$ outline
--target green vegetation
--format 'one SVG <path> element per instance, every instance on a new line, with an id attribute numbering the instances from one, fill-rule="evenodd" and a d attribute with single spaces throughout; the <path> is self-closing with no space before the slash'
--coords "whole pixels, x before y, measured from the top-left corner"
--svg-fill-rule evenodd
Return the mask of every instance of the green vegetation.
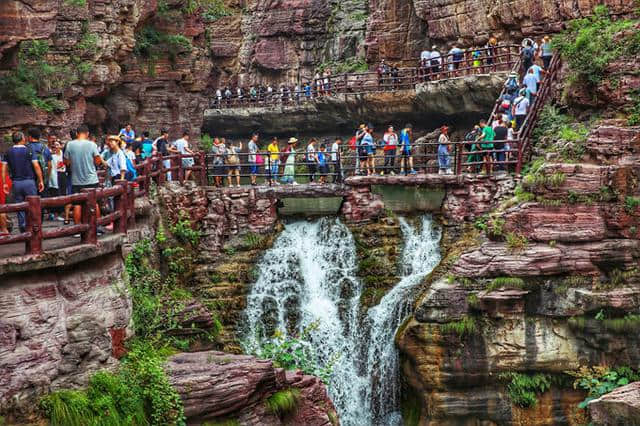
<path id="1" fill-rule="evenodd" d="M 202 422 L 202 426 L 240 426 L 240 422 L 238 420 L 234 419 L 226 419 L 228 420 L 216 421 L 207 421 L 203 423 Z"/>
<path id="2" fill-rule="evenodd" d="M 308 342 L 310 333 L 319 326 L 315 323 L 304 329 L 299 337 L 288 337 L 278 329 L 270 339 L 264 339 L 259 332 L 257 335 L 257 342 L 253 344 L 244 343 L 246 352 L 263 359 L 268 359 L 272 360 L 275 366 L 287 370 L 300 370 L 307 374 L 314 375 L 320 378 L 323 382 L 327 383 L 332 371 L 334 363 L 338 360 L 341 354 L 335 354 L 334 358 L 330 359 L 326 364 L 322 365 L 314 349 Z"/>
<path id="3" fill-rule="evenodd" d="M 575 118 L 569 115 L 561 113 L 556 106 L 546 105 L 541 112 L 536 126 L 533 132 L 533 137 L 537 146 L 541 147 L 547 151 L 557 153 L 563 162 L 576 162 L 580 160 L 585 152 L 585 145 L 589 131 L 589 127 L 583 123 L 576 122 Z M 541 158 L 535 160 L 541 164 L 545 161 Z"/>
<path id="4" fill-rule="evenodd" d="M 566 374 L 573 376 L 575 380 L 573 385 L 575 389 L 579 388 L 588 392 L 587 398 L 579 404 L 579 408 L 586 408 L 590 401 L 599 397 L 631 382 L 640 380 L 640 374 L 632 369 L 625 366 L 614 368 L 606 366 L 594 366 L 590 367 L 582 366 L 578 371 L 574 372 L 567 371 Z"/>
<path id="5" fill-rule="evenodd" d="M 30 106 L 48 112 L 61 111 L 63 107 L 62 103 L 56 98 L 52 96 L 42 97 L 42 93 L 50 93 L 63 90 L 78 79 L 67 67 L 53 64 L 48 61 L 47 56 L 49 49 L 48 42 L 40 39 L 21 43 L 19 51 L 17 64 L 13 70 L 0 80 L 0 91 L 4 97 L 21 104 Z"/>
<path id="6" fill-rule="evenodd" d="M 629 213 L 633 213 L 640 205 L 640 197 L 627 196 L 625 199 L 625 210 Z"/>
<path id="7" fill-rule="evenodd" d="M 193 47 L 190 40 L 186 37 L 180 34 L 168 34 L 160 31 L 150 25 L 142 27 L 135 35 L 136 43 L 134 47 L 134 54 L 146 60 L 148 67 L 148 73 L 152 75 L 155 71 L 155 63 L 162 57 L 166 56 L 171 63 L 175 63 L 178 56 L 181 53 L 191 52 Z"/>
<path id="8" fill-rule="evenodd" d="M 402 418 L 404 426 L 418 426 L 420 419 L 422 408 L 422 402 L 419 396 L 414 392 L 401 392 L 402 397 L 401 406 Z"/>
<path id="9" fill-rule="evenodd" d="M 129 279 L 129 290 L 132 300 L 133 309 L 132 316 L 136 336 L 156 346 L 168 344 L 181 349 L 187 349 L 193 341 L 200 339 L 214 341 L 222 329 L 222 325 L 212 313 L 213 327 L 201 330 L 195 322 L 190 322 L 201 312 L 193 312 L 193 318 L 184 315 L 185 306 L 194 298 L 187 289 L 180 285 L 187 281 L 192 269 L 193 260 L 191 254 L 199 242 L 199 232 L 192 229 L 190 222 L 184 217 L 171 227 L 172 238 L 168 237 L 161 226 L 155 238 L 160 258 L 160 268 L 155 267 L 151 260 L 156 253 L 149 239 L 138 242 L 124 262 Z M 190 336 L 189 339 L 179 338 L 181 331 Z M 181 246 L 171 242 L 175 240 L 181 242 Z"/>
<path id="10" fill-rule="evenodd" d="M 64 0 L 64 3 L 71 6 L 76 7 L 85 7 L 87 4 L 87 0 Z"/>
<path id="11" fill-rule="evenodd" d="M 265 404 L 268 412 L 282 418 L 295 413 L 297 411 L 300 399 L 300 390 L 295 388 L 288 389 L 282 390 L 275 393 L 266 399 Z"/>
<path id="12" fill-rule="evenodd" d="M 231 10 L 227 8 L 223 1 L 224 0 L 186 0 L 184 7 L 182 9 L 183 13 L 190 15 L 200 11 L 202 17 L 205 22 L 213 22 L 221 18 L 232 14 Z"/>
<path id="13" fill-rule="evenodd" d="M 368 64 L 364 58 L 351 57 L 353 58 L 348 58 L 342 61 L 332 61 L 324 62 L 317 66 L 316 70 L 320 72 L 324 71 L 326 69 L 331 69 L 332 74 L 354 73 L 361 72 L 367 72 L 369 69 Z"/>
<path id="14" fill-rule="evenodd" d="M 210 152 L 213 146 L 214 139 L 212 137 L 207 134 L 202 134 L 200 140 L 200 148 L 204 151 L 206 152 Z"/>
<path id="15" fill-rule="evenodd" d="M 441 325 L 440 329 L 443 334 L 455 334 L 461 337 L 464 337 L 476 333 L 477 329 L 475 318 L 469 316 L 465 316 L 457 321 L 448 322 Z"/>
<path id="16" fill-rule="evenodd" d="M 510 232 L 505 235 L 506 244 L 508 249 L 512 252 L 518 252 L 522 251 L 526 249 L 528 245 L 528 240 L 525 236 L 512 232 Z"/>
<path id="17" fill-rule="evenodd" d="M 525 283 L 523 279 L 515 277 L 496 277 L 487 285 L 486 290 L 490 292 L 501 288 L 514 289 L 522 289 L 525 287 Z"/>
<path id="18" fill-rule="evenodd" d="M 117 372 L 100 371 L 93 375 L 86 390 L 78 391 L 64 390 L 52 393 L 41 400 L 40 407 L 53 426 L 108 426 L 131 425 L 141 426 L 146 425 L 185 425 L 185 420 L 183 407 L 179 396 L 169 383 L 162 366 L 164 359 L 160 353 L 147 344 L 138 343 L 133 345 L 121 364 Z"/>
<path id="19" fill-rule="evenodd" d="M 640 90 L 637 89 L 632 96 L 633 101 L 633 105 L 629 107 L 627 111 L 628 115 L 627 124 L 630 126 L 636 126 L 640 125 Z M 637 43 L 640 44 L 640 42 Z"/>
<path id="20" fill-rule="evenodd" d="M 243 243 L 246 248 L 250 250 L 262 250 L 266 249 L 269 241 L 269 237 L 252 232 L 247 232 L 244 237 Z"/>
<path id="21" fill-rule="evenodd" d="M 479 303 L 479 299 L 476 293 L 472 293 L 467 296 L 466 300 L 469 306 L 473 308 L 477 307 Z"/>
<path id="22" fill-rule="evenodd" d="M 553 46 L 558 49 L 568 63 L 571 70 L 573 80 L 589 87 L 596 87 L 601 81 L 609 63 L 625 55 L 635 57 L 640 49 L 640 40 L 635 31 L 630 31 L 628 35 L 618 36 L 622 31 L 633 28 L 634 21 L 621 19 L 612 20 L 606 6 L 599 5 L 594 8 L 594 12 L 592 16 L 574 20 L 569 22 L 567 31 L 560 35 L 553 38 Z"/>
<path id="23" fill-rule="evenodd" d="M 636 314 L 628 313 L 623 317 L 616 317 L 607 312 L 603 309 L 599 310 L 592 319 L 585 316 L 578 316 L 569 318 L 568 323 L 571 327 L 577 330 L 582 330 L 586 329 L 587 325 L 598 327 L 615 334 L 637 333 L 640 329 L 640 315 Z"/>
<path id="24" fill-rule="evenodd" d="M 508 381 L 507 390 L 512 403 L 523 408 L 534 407 L 537 403 L 537 396 L 545 392 L 551 387 L 552 379 L 550 375 L 544 374 L 535 374 L 531 375 L 519 373 L 510 372 L 500 374 L 499 378 L 504 381 Z"/>

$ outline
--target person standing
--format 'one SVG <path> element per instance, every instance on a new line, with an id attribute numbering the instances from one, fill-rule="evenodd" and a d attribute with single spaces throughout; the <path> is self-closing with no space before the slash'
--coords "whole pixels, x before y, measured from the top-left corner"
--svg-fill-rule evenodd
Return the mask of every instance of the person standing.
<path id="1" fill-rule="evenodd" d="M 128 144 L 132 144 L 135 140 L 136 136 L 131 124 L 127 124 L 124 128 L 121 129 L 118 135 L 118 136 L 122 136 L 124 137 L 124 141 Z"/>
<path id="2" fill-rule="evenodd" d="M 364 147 L 362 143 L 362 139 L 365 133 L 365 124 L 361 124 L 357 130 L 355 134 L 356 150 L 356 154 L 355 175 L 366 174 L 366 170 L 367 154 L 366 147 Z"/>
<path id="3" fill-rule="evenodd" d="M 4 166 L 4 152 L 0 157 L 0 205 L 4 204 L 7 202 L 6 198 L 10 193 L 12 185 L 11 179 L 9 177 L 9 173 L 8 168 Z M 7 215 L 4 213 L 0 213 L 0 237 L 9 235 L 8 222 Z"/>
<path id="4" fill-rule="evenodd" d="M 48 189 L 50 197 L 55 197 L 67 195 L 67 181 L 66 168 L 60 143 L 54 140 L 50 147 L 52 158 L 52 170 L 50 174 Z M 53 213 L 57 213 L 57 217 L 49 217 L 61 221 L 68 225 L 69 222 L 69 216 L 70 206 L 65 206 L 64 211 L 65 215 L 64 219 L 60 216 L 61 208 L 55 208 Z"/>
<path id="5" fill-rule="evenodd" d="M 295 160 L 296 154 L 295 147 L 298 141 L 297 139 L 292 137 L 288 140 L 288 145 L 283 155 L 283 160 L 285 164 L 282 180 L 285 183 L 296 185 L 298 184 L 295 180 Z"/>
<path id="6" fill-rule="evenodd" d="M 213 167 L 214 179 L 216 187 L 220 187 L 223 186 L 224 175 L 226 174 L 225 166 L 226 148 L 224 141 L 224 139 L 220 140 L 220 139 L 216 137 L 211 150 L 213 155 Z"/>
<path id="7" fill-rule="evenodd" d="M 416 174 L 413 164 L 412 151 L 411 141 L 412 133 L 412 124 L 406 124 L 402 131 L 400 135 L 401 155 L 401 173 L 404 173 L 405 175 L 412 174 Z"/>
<path id="8" fill-rule="evenodd" d="M 96 168 L 96 164 L 105 164 L 99 153 L 97 145 L 89 140 L 89 131 L 87 125 L 81 125 L 77 131 L 77 139 L 71 141 L 67 143 L 64 155 L 66 166 L 72 170 L 72 193 L 81 193 L 83 189 L 99 188 L 99 181 Z M 77 225 L 81 223 L 82 208 L 80 204 L 76 204 L 73 211 L 74 221 Z M 100 209 L 97 203 L 96 208 L 97 216 L 100 217 Z M 103 233 L 100 226 L 98 233 Z"/>
<path id="9" fill-rule="evenodd" d="M 270 161 L 269 168 L 270 182 L 277 184 L 278 173 L 279 169 L 280 157 L 280 150 L 277 137 L 273 137 L 271 143 L 268 145 L 267 150 L 269 153 L 269 157 Z"/>
<path id="10" fill-rule="evenodd" d="M 51 152 L 47 146 L 40 141 L 41 135 L 40 129 L 33 127 L 28 129 L 28 147 L 31 151 L 34 159 L 38 160 L 43 177 L 43 181 L 46 189 L 38 192 L 41 197 L 47 196 L 45 192 L 51 175 L 52 165 L 52 161 Z"/>
<path id="11" fill-rule="evenodd" d="M 313 137 L 307 146 L 306 151 L 306 160 L 309 177 L 309 182 L 311 183 L 315 182 L 315 176 L 317 169 L 317 160 L 316 149 L 315 145 L 316 141 Z"/>
<path id="12" fill-rule="evenodd" d="M 387 173 L 393 175 L 395 174 L 395 160 L 396 152 L 398 141 L 398 137 L 394 130 L 393 126 L 389 126 L 383 137 L 384 143 L 383 152 L 384 150 L 384 166 L 381 174 Z"/>
<path id="13" fill-rule="evenodd" d="M 227 170 L 228 176 L 228 180 L 229 188 L 233 186 L 233 177 L 235 174 L 236 182 L 236 187 L 240 187 L 240 154 L 242 150 L 242 144 L 240 141 L 236 146 L 230 141 L 228 149 L 228 155 L 227 160 L 228 166 Z"/>
<path id="14" fill-rule="evenodd" d="M 362 138 L 362 145 L 366 151 L 367 157 L 365 164 L 367 175 L 375 175 L 375 152 L 376 146 L 373 137 L 373 132 L 374 128 L 372 124 L 368 124 L 365 128 L 364 134 Z"/>
<path id="15" fill-rule="evenodd" d="M 506 125 L 505 126 L 505 122 L 502 118 L 498 120 L 498 125 L 494 129 L 495 136 L 494 143 L 494 147 L 496 150 L 496 156 L 497 164 L 496 168 L 499 170 L 506 170 L 504 162 L 506 159 L 505 150 L 505 146 L 507 142 L 508 136 L 508 129 Z"/>
<path id="16" fill-rule="evenodd" d="M 483 131 L 478 138 L 479 142 L 481 140 L 480 147 L 483 152 L 482 155 L 486 174 L 492 174 L 492 152 L 489 152 L 494 149 L 493 141 L 495 138 L 495 134 L 493 128 L 486 123 L 486 120 L 480 120 L 480 127 Z"/>
<path id="17" fill-rule="evenodd" d="M 529 39 L 525 41 L 525 46 L 522 50 L 521 55 L 524 73 L 532 66 L 535 55 L 535 50 L 533 46 L 533 42 Z"/>
<path id="18" fill-rule="evenodd" d="M 150 134 L 147 130 L 143 132 L 143 137 L 140 150 L 141 150 L 141 157 L 143 161 L 153 156 L 155 147 L 153 142 L 150 138 Z"/>
<path id="19" fill-rule="evenodd" d="M 553 54 L 550 38 L 548 35 L 545 35 L 540 46 L 540 57 L 542 58 L 544 70 L 548 70 L 549 69 L 551 61 Z"/>
<path id="20" fill-rule="evenodd" d="M 256 181 L 258 170 L 257 162 L 258 144 L 259 137 L 258 133 L 254 133 L 248 143 L 247 150 L 248 148 L 248 160 L 250 171 L 250 177 L 251 185 L 254 186 L 256 185 Z"/>
<path id="21" fill-rule="evenodd" d="M 319 181 L 320 184 L 324 184 L 326 181 L 326 177 L 328 173 L 327 156 L 326 150 L 326 146 L 323 142 L 319 147 L 319 151 L 316 153 L 318 169 Z"/>
<path id="22" fill-rule="evenodd" d="M 177 151 L 183 156 L 181 160 L 182 167 L 186 169 L 185 176 L 185 180 L 189 180 L 193 170 L 187 169 L 194 166 L 194 158 L 189 156 L 190 157 L 183 157 L 186 155 L 194 155 L 194 153 L 189 147 L 189 132 L 185 130 L 182 137 L 174 142 L 174 146 Z"/>
<path id="23" fill-rule="evenodd" d="M 539 79 L 536 75 L 532 65 L 529 69 L 526 75 L 523 80 L 523 83 L 526 87 L 529 93 L 529 100 L 531 105 L 533 105 L 535 101 L 537 94 Z"/>
<path id="24" fill-rule="evenodd" d="M 342 183 L 342 178 L 340 148 L 343 140 L 339 137 L 337 137 L 332 145 L 331 150 L 331 161 L 333 165 L 333 183 Z"/>
<path id="25" fill-rule="evenodd" d="M 519 96 L 514 99 L 512 110 L 512 116 L 515 116 L 516 126 L 515 131 L 518 132 L 525 121 L 529 108 L 530 103 L 526 95 L 526 89 L 522 88 L 519 93 Z"/>
<path id="26" fill-rule="evenodd" d="M 169 134 L 166 129 L 162 129 L 161 134 L 153 143 L 155 151 L 160 154 L 163 158 L 162 163 L 164 168 L 167 169 L 171 167 L 171 160 L 165 158 L 172 154 L 178 153 L 177 149 L 170 145 L 169 140 Z M 166 176 L 168 181 L 172 181 L 172 176 L 171 171 L 168 171 Z"/>
<path id="27" fill-rule="evenodd" d="M 449 156 L 450 148 L 448 130 L 449 130 L 447 126 L 441 126 L 441 133 L 438 139 L 438 154 L 439 170 L 438 174 L 452 174 L 450 162 L 450 154 Z"/>
<path id="28" fill-rule="evenodd" d="M 433 45 L 432 48 L 430 59 L 431 69 L 432 74 L 434 75 L 433 79 L 435 80 L 439 79 L 437 75 L 440 71 L 440 67 L 442 60 L 440 52 L 437 50 L 437 46 Z"/>
<path id="29" fill-rule="evenodd" d="M 23 132 L 17 132 L 12 135 L 13 145 L 7 153 L 0 172 L 3 176 L 7 175 L 7 168 L 12 181 L 12 191 L 14 203 L 20 203 L 24 201 L 27 196 L 34 196 L 44 191 L 44 184 L 43 175 L 38 161 L 35 157 L 32 150 L 26 146 L 26 141 Z M 26 215 L 24 210 L 17 213 L 19 229 L 22 234 L 26 229 Z"/>

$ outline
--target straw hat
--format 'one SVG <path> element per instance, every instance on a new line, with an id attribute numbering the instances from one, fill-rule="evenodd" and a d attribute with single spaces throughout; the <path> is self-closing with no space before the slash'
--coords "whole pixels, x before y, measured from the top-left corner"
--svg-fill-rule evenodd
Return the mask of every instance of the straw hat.
<path id="1" fill-rule="evenodd" d="M 292 137 L 288 140 L 288 144 L 294 144 L 298 142 L 298 139 L 297 139 L 293 137 Z"/>

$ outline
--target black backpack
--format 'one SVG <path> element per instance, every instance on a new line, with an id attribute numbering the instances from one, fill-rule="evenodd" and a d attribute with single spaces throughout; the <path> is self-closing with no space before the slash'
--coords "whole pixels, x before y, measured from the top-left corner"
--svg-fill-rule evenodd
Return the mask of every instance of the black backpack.
<path id="1" fill-rule="evenodd" d="M 523 59 L 527 60 L 531 60 L 533 57 L 533 49 L 532 47 L 528 47 L 523 50 Z"/>

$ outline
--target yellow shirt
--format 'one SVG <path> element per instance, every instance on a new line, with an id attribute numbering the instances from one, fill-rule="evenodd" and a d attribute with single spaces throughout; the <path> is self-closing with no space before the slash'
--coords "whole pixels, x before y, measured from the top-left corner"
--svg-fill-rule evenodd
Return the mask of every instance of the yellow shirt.
<path id="1" fill-rule="evenodd" d="M 271 153 L 270 157 L 272 161 L 279 160 L 279 146 L 276 144 L 269 144 L 267 150 Z"/>

